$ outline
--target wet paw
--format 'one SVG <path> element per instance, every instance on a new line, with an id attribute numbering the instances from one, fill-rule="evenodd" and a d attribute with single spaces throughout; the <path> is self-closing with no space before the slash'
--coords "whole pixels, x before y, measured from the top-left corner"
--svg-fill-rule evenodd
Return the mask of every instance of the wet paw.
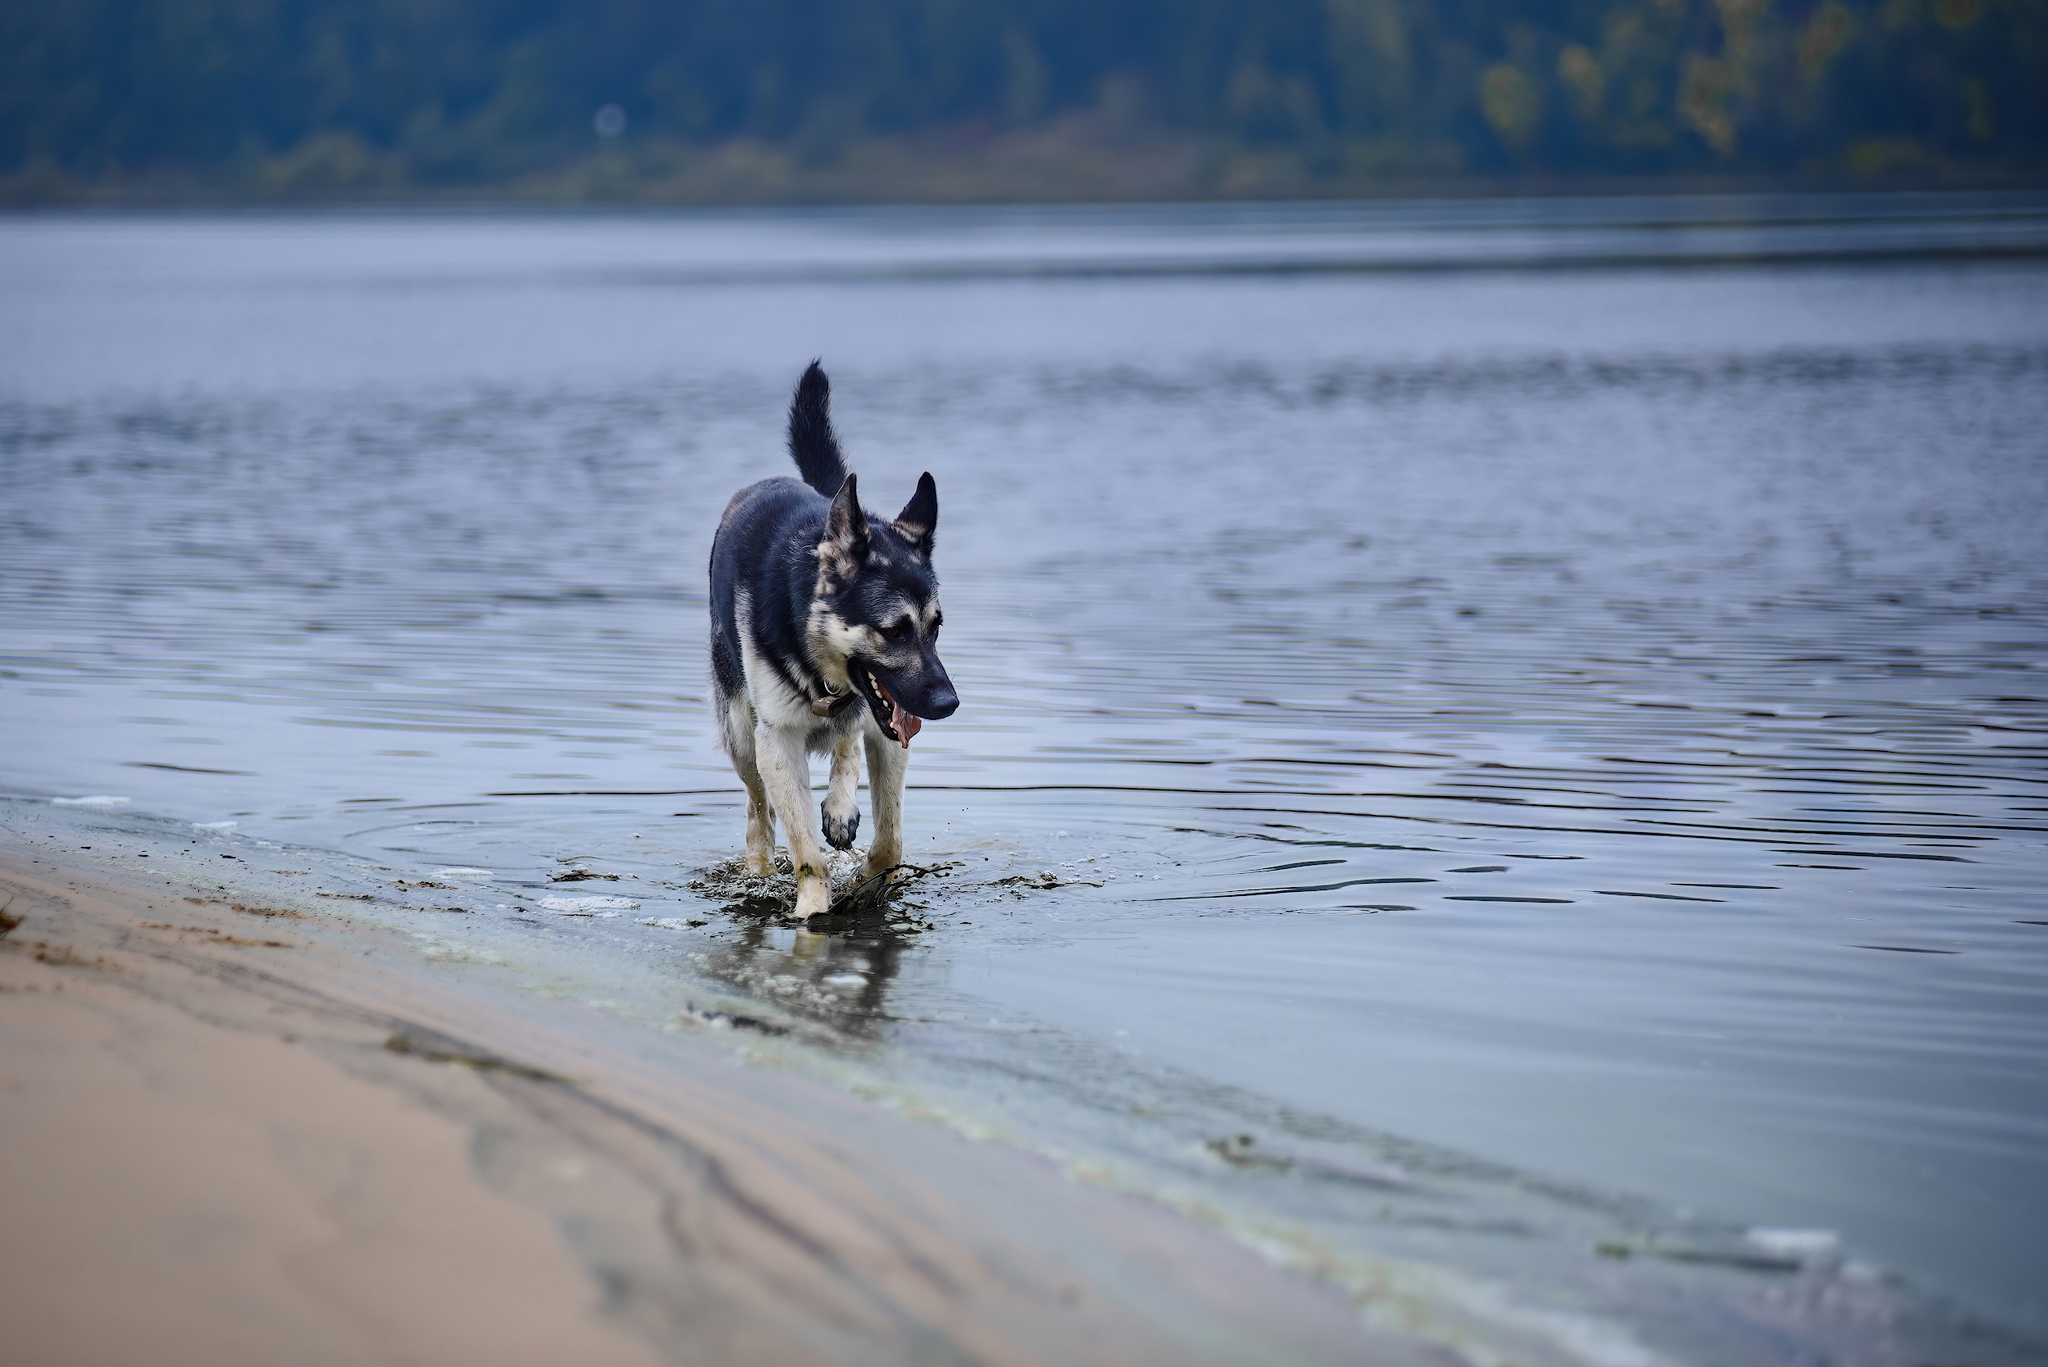
<path id="1" fill-rule="evenodd" d="M 835 817 L 828 807 L 821 807 L 824 836 L 833 849 L 846 850 L 854 844 L 860 821 L 860 815 L 857 809 L 842 818 Z"/>
<path id="2" fill-rule="evenodd" d="M 823 876 L 807 871 L 799 874 L 798 893 L 794 912 L 795 920 L 806 921 L 827 911 L 829 902 L 829 884 Z"/>

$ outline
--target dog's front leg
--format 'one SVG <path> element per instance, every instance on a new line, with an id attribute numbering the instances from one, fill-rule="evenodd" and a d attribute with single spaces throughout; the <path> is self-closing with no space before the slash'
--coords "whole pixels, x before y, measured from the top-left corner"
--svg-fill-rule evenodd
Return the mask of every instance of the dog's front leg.
<path id="1" fill-rule="evenodd" d="M 835 737 L 827 795 L 821 806 L 825 839 L 835 849 L 844 850 L 853 846 L 859 826 L 859 812 L 857 802 L 859 736 L 857 730 L 851 729 Z"/>
<path id="2" fill-rule="evenodd" d="M 796 914 L 800 920 L 824 913 L 829 903 L 829 877 L 812 808 L 808 757 L 803 736 L 761 722 L 754 733 L 757 764 L 773 808 L 782 821 L 798 887 Z"/>
<path id="3" fill-rule="evenodd" d="M 866 729 L 866 748 L 874 815 L 874 840 L 863 870 L 863 878 L 869 878 L 893 868 L 902 862 L 901 827 L 901 799 L 908 754 L 905 748 L 884 736 L 870 725 Z"/>

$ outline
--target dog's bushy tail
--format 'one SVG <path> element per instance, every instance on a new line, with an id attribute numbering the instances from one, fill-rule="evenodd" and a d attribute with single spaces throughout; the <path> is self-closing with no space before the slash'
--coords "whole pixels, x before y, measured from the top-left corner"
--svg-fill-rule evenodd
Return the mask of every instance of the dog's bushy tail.
<path id="1" fill-rule="evenodd" d="M 836 494 L 849 473 L 829 418 L 830 384 L 818 361 L 814 360 L 803 373 L 791 403 L 789 418 L 789 449 L 805 482 L 828 498 Z"/>

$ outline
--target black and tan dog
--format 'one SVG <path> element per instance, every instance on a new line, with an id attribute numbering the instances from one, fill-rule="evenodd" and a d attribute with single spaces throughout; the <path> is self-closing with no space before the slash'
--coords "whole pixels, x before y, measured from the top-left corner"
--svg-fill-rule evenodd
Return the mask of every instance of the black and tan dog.
<path id="1" fill-rule="evenodd" d="M 866 514 L 830 424 L 828 378 L 814 361 L 799 382 L 790 410 L 789 446 L 803 479 L 765 479 L 736 493 L 722 517 L 710 558 L 711 658 L 713 696 L 723 744 L 748 791 L 747 870 L 757 875 L 771 873 L 774 821 L 782 821 L 799 888 L 795 912 L 804 919 L 827 910 L 829 882 L 811 804 L 809 753 L 831 753 L 829 789 L 821 807 L 825 839 L 836 849 L 850 848 L 858 828 L 856 741 L 865 741 L 876 829 L 862 877 L 885 874 L 902 862 L 901 794 L 909 747 L 923 720 L 945 719 L 959 702 L 935 648 L 942 617 L 931 555 L 937 518 L 936 486 L 929 472 L 893 522 Z"/>

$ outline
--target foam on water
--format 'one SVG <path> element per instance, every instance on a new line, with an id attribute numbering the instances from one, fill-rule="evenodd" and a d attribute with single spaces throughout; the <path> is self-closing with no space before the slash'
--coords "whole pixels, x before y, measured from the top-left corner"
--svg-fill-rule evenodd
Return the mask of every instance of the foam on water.
<path id="1" fill-rule="evenodd" d="M 636 909 L 640 906 L 639 902 L 624 897 L 542 897 L 537 904 L 543 909 L 565 915 L 615 915 L 618 911 Z"/>

